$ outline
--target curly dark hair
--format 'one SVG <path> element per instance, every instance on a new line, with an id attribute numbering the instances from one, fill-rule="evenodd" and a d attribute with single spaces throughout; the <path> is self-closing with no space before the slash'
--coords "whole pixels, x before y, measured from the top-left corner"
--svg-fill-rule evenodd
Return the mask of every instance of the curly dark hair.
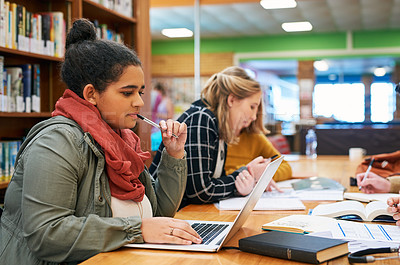
<path id="1" fill-rule="evenodd" d="M 124 45 L 111 41 L 98 39 L 96 36 L 96 31 L 93 23 L 86 19 L 81 18 L 75 21 L 67 36 L 65 48 L 66 48 L 65 57 L 64 61 L 61 66 L 61 74 L 62 80 L 66 83 L 67 87 L 83 99 L 83 88 L 88 84 L 92 84 L 98 92 L 103 92 L 110 83 L 117 81 L 126 67 L 132 65 L 137 66 L 141 66 L 140 60 L 135 52 Z"/>

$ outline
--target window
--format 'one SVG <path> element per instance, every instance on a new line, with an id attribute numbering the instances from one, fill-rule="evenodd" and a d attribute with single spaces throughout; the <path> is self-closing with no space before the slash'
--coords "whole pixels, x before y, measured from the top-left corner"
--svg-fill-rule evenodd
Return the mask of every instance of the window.
<path id="1" fill-rule="evenodd" d="M 365 109 L 364 102 L 365 89 L 363 83 L 342 83 L 340 84 L 318 84 L 314 86 L 313 100 L 314 104 L 313 111 L 314 116 L 332 117 L 338 121 L 353 122 L 364 122 L 364 113 Z"/>
<path id="2" fill-rule="evenodd" d="M 395 100 L 396 98 L 394 88 L 392 83 L 387 83 L 379 82 L 381 83 L 376 82 L 371 85 L 371 122 L 388 122 L 393 120 L 393 113 L 396 107 Z"/>

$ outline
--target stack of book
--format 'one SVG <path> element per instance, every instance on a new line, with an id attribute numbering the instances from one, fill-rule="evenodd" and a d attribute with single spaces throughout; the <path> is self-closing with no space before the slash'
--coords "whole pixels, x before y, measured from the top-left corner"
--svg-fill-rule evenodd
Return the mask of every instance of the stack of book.
<path id="1" fill-rule="evenodd" d="M 0 56 L 0 112 L 40 112 L 40 64 L 28 64 L 8 66 L 4 66 L 4 57 Z"/>

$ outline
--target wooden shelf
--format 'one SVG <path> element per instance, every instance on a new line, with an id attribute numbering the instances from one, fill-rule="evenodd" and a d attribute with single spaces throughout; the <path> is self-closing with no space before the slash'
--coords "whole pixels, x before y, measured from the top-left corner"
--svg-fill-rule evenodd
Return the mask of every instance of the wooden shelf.
<path id="1" fill-rule="evenodd" d="M 51 117 L 51 112 L 43 112 L 37 113 L 31 112 L 33 113 L 17 112 L 0 112 L 0 117 L 4 117 L 27 118 L 47 118 Z"/>
<path id="2" fill-rule="evenodd" d="M 34 53 L 13 49 L 2 47 L 0 47 L 0 53 L 4 52 L 4 53 L 17 55 L 20 56 L 35 58 L 42 59 L 48 61 L 60 62 L 63 61 L 63 58 L 56 57 L 50 56 Z"/>
<path id="3" fill-rule="evenodd" d="M 117 22 L 125 22 L 136 23 L 137 19 L 135 18 L 126 16 L 114 10 L 107 8 L 102 5 L 89 0 L 83 0 L 83 4 L 89 6 L 86 9 L 84 5 L 84 10 L 85 14 L 93 14 L 97 13 L 99 17 L 100 16 L 99 12 L 101 13 L 101 17 L 112 17 L 112 21 Z"/>

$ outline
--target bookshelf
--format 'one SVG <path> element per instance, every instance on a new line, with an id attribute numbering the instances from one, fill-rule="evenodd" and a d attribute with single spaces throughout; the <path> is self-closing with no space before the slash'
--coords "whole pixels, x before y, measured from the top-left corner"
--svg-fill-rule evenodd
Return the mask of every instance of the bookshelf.
<path id="1" fill-rule="evenodd" d="M 90 20 L 97 20 L 99 23 L 106 24 L 109 29 L 123 34 L 125 43 L 137 52 L 142 62 L 145 75 L 145 82 L 150 89 L 151 85 L 151 41 L 149 19 L 150 0 L 132 0 L 132 17 L 124 15 L 104 6 L 97 1 L 87 0 L 7 0 L 11 3 L 25 6 L 26 10 L 34 13 L 45 12 L 61 11 L 64 17 L 66 29 L 69 29 L 75 19 L 82 18 L 86 18 Z M 0 56 L 4 56 L 4 65 L 31 64 L 40 64 L 40 102 L 41 112 L 37 113 L 13 112 L 0 112 L 0 140 L 7 139 L 19 139 L 23 138 L 32 126 L 41 121 L 50 117 L 54 107 L 55 103 L 63 93 L 66 87 L 61 81 L 59 74 L 59 68 L 62 58 L 19 50 L 5 47 L 0 47 Z M 141 132 L 139 125 L 136 131 L 144 144 L 143 149 L 148 150 L 150 139 L 149 135 Z M 142 110 L 143 114 L 150 113 L 150 105 L 145 103 L 145 107 Z M 0 191 L 6 188 L 8 183 L 0 180 Z M 144 102 L 150 102 L 150 92 L 144 95 Z"/>

